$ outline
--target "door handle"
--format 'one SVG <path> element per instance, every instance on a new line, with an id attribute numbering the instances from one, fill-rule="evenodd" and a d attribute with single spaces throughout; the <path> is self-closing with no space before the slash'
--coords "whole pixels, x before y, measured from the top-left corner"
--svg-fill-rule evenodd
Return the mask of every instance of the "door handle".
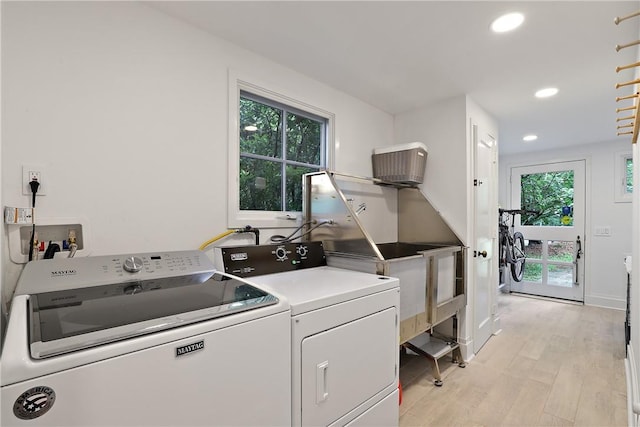
<path id="1" fill-rule="evenodd" d="M 485 258 L 489 255 L 488 254 L 486 250 L 482 251 L 475 252 L 474 250 L 474 255 L 481 256 Z"/>
<path id="2" fill-rule="evenodd" d="M 579 278 L 579 261 L 583 253 L 582 248 L 582 242 L 579 235 L 578 237 L 577 235 L 576 245 L 576 249 L 573 263 L 575 266 L 575 271 L 574 286 L 578 286 L 580 285 Z"/>
<path id="3" fill-rule="evenodd" d="M 582 254 L 583 254 L 582 247 L 582 243 L 580 237 L 581 236 L 577 236 L 576 245 L 577 246 L 576 257 L 575 255 L 576 260 L 580 259 Z"/>
<path id="4" fill-rule="evenodd" d="M 318 404 L 326 400 L 329 396 L 327 378 L 329 364 L 328 360 L 317 365 L 316 378 L 316 403 Z"/>

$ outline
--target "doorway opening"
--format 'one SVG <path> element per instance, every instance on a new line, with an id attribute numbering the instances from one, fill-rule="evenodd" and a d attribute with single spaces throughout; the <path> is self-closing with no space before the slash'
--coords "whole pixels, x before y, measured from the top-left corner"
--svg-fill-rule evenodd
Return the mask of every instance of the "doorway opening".
<path id="1" fill-rule="evenodd" d="M 515 208 L 528 211 L 515 218 L 515 230 L 523 234 L 525 241 L 525 251 L 526 257 L 523 279 L 519 282 L 511 281 L 511 291 L 526 294 L 583 302 L 584 298 L 585 205 L 585 161 L 562 162 L 511 168 L 511 205 Z"/>

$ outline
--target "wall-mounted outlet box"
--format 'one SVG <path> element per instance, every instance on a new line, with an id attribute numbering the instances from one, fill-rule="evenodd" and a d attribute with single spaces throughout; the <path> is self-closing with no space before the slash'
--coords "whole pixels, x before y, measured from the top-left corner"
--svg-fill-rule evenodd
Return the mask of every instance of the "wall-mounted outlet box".
<path id="1" fill-rule="evenodd" d="M 60 256 L 65 257 L 69 255 L 69 238 L 71 231 L 75 236 L 77 248 L 75 255 L 76 257 L 89 255 L 89 230 L 87 221 L 76 218 L 38 218 L 36 226 L 36 231 L 40 250 L 38 259 L 42 259 L 43 255 L 50 243 L 57 243 L 61 251 L 57 253 L 56 258 Z M 29 248 L 32 230 L 32 225 L 16 224 L 8 224 L 9 250 L 10 257 L 13 262 L 21 264 L 28 262 Z"/>
<path id="2" fill-rule="evenodd" d="M 38 241 L 41 242 L 44 250 L 52 243 L 58 244 L 62 252 L 69 251 L 69 237 L 72 230 L 76 239 L 77 250 L 84 250 L 83 228 L 81 224 L 64 224 L 62 225 L 36 225 L 36 230 Z M 21 254 L 28 256 L 29 250 L 29 246 L 32 230 L 32 226 L 22 226 L 20 229 Z"/>

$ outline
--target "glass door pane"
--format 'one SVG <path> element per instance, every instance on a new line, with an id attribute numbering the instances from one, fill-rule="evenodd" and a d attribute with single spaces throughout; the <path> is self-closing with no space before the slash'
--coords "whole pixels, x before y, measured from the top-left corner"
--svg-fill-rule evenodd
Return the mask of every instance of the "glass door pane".
<path id="1" fill-rule="evenodd" d="M 548 285 L 555 286 L 571 287 L 575 284 L 574 267 L 573 263 L 575 254 L 575 242 L 567 241 L 547 241 L 547 258 L 548 264 L 547 269 Z"/>
<path id="2" fill-rule="evenodd" d="M 573 266 L 559 265 L 548 265 L 548 279 L 547 281 L 548 285 L 555 286 L 569 287 L 573 286 L 574 281 L 573 276 L 574 271 Z"/>
<path id="3" fill-rule="evenodd" d="M 532 211 L 532 213 L 523 214 L 521 218 L 521 225 L 536 226 L 573 226 L 574 186 L 574 170 L 547 172 L 521 175 L 521 209 Z"/>
<path id="4" fill-rule="evenodd" d="M 543 252 L 543 242 L 539 240 L 525 240 L 525 252 L 526 260 L 523 280 L 529 282 L 542 283 L 542 272 L 543 264 L 542 266 Z"/>

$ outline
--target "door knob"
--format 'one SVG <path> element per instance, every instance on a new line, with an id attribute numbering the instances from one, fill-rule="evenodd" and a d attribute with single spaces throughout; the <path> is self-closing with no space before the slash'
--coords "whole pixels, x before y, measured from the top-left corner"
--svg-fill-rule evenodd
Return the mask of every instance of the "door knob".
<path id="1" fill-rule="evenodd" d="M 486 258 L 488 254 L 486 250 L 483 251 L 479 252 L 478 251 L 478 255 L 483 257 Z"/>

